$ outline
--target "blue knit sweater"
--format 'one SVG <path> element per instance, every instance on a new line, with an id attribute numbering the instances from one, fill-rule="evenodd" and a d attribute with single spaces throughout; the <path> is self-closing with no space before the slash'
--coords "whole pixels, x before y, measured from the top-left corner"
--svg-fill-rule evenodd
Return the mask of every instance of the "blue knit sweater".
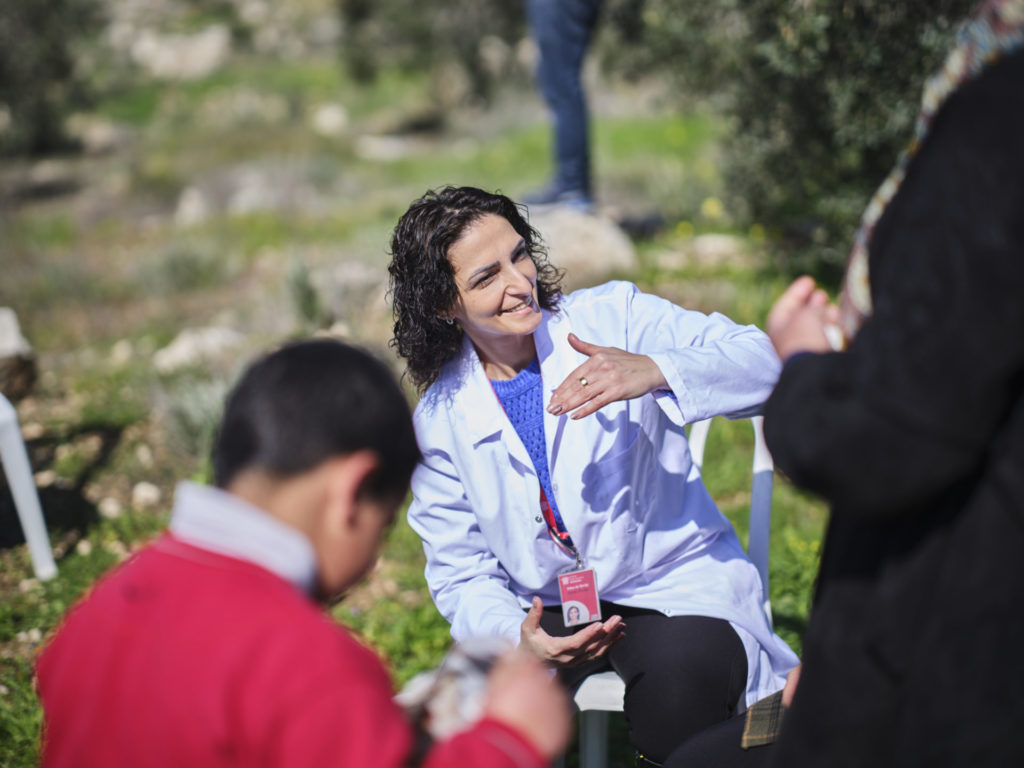
<path id="1" fill-rule="evenodd" d="M 561 532 L 566 530 L 558 509 L 551 484 L 545 442 L 542 377 L 537 357 L 511 380 L 491 380 L 492 386 L 505 412 L 523 443 L 532 461 L 542 489 L 546 496 Z"/>

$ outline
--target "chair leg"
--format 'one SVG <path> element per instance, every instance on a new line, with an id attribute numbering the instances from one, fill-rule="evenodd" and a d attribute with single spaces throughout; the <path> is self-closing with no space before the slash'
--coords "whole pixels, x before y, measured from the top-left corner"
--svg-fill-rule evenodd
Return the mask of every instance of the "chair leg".
<path id="1" fill-rule="evenodd" d="M 580 713 L 580 768 L 608 768 L 608 745 L 609 716 L 608 712 L 599 710 L 585 710 Z"/>
<path id="2" fill-rule="evenodd" d="M 16 412 L 7 399 L 0 394 L 0 457 L 12 494 L 20 522 L 27 541 L 35 576 L 41 580 L 52 578 L 57 572 L 45 523 L 23 439 L 21 435 Z"/>

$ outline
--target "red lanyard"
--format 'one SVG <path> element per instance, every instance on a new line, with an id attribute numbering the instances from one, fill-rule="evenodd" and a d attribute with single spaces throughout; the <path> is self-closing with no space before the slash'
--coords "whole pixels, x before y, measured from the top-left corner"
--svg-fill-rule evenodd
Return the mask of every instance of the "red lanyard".
<path id="1" fill-rule="evenodd" d="M 578 568 L 582 562 L 580 555 L 563 523 L 558 520 L 542 486 L 541 485 L 539 502 L 544 519 L 548 527 L 549 534 L 558 547 L 571 556 L 575 558 Z M 493 385 L 488 377 L 493 392 L 507 419 L 511 422 Z"/>
<path id="2" fill-rule="evenodd" d="M 542 486 L 540 492 L 540 504 L 543 516 L 548 526 L 548 530 L 553 540 L 562 550 L 576 559 L 578 565 L 582 562 L 578 550 L 572 542 L 570 535 L 563 525 L 559 524 Z"/>

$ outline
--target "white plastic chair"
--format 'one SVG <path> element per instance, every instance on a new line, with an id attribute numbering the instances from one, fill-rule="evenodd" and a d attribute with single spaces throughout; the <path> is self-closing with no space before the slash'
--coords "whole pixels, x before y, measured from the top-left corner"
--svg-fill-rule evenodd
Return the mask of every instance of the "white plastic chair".
<path id="1" fill-rule="evenodd" d="M 575 692 L 574 701 L 580 713 L 579 736 L 580 768 L 608 768 L 608 712 L 621 712 L 623 708 L 624 683 L 613 670 L 590 675 Z M 753 473 L 749 525 L 748 553 L 761 577 L 765 597 L 764 608 L 771 623 L 771 611 L 769 601 L 769 545 L 773 474 L 773 462 L 767 448 L 763 433 L 763 417 L 757 416 L 750 419 L 754 434 Z M 705 444 L 711 420 L 705 420 L 692 424 L 688 438 L 692 458 L 698 468 L 702 467 Z"/>
<path id="2" fill-rule="evenodd" d="M 0 457 L 12 494 L 19 519 L 29 548 L 30 557 L 36 577 L 41 580 L 51 579 L 57 572 L 44 519 L 28 457 L 15 409 L 4 395 L 0 394 Z"/>

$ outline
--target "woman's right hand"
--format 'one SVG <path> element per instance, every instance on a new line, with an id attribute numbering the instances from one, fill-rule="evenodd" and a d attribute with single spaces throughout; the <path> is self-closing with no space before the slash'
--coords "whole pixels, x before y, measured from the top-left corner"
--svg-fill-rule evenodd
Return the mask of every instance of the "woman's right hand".
<path id="1" fill-rule="evenodd" d="M 602 657 L 624 634 L 625 624 L 620 616 L 616 615 L 602 622 L 595 622 L 572 635 L 564 637 L 551 636 L 540 627 L 543 605 L 540 597 L 534 597 L 529 611 L 521 626 L 521 647 L 532 652 L 545 663 L 556 667 L 573 666 Z"/>

